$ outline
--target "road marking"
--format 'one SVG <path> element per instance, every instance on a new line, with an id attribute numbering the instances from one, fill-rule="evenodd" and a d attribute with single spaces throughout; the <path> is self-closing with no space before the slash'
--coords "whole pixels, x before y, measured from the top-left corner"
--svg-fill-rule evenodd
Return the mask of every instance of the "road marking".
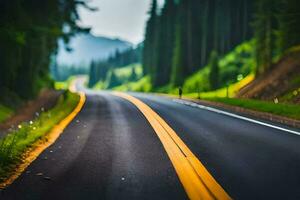
<path id="1" fill-rule="evenodd" d="M 198 108 L 225 115 L 235 118 L 254 123 L 264 126 L 279 130 L 294 134 L 300 136 L 300 132 L 291 130 L 281 127 L 256 120 L 242 116 L 228 112 L 218 109 L 202 105 L 192 102 L 184 100 L 177 99 L 173 99 L 173 101 L 184 105 L 188 105 L 189 106 Z"/>
<path id="2" fill-rule="evenodd" d="M 81 92 L 77 93 L 80 95 L 80 99 L 77 105 L 73 111 L 66 117 L 55 126 L 54 127 L 48 134 L 46 134 L 42 141 L 40 140 L 33 146 L 35 146 L 33 150 L 29 150 L 28 154 L 26 154 L 26 157 L 22 164 L 18 166 L 14 173 L 6 180 L 0 184 L 0 189 L 2 189 L 13 183 L 26 169 L 40 154 L 57 140 L 65 128 L 68 126 L 81 110 L 86 100 L 85 94 Z M 73 93 L 76 90 L 72 90 Z"/>
<path id="3" fill-rule="evenodd" d="M 190 199 L 194 200 L 205 199 L 203 200 L 218 199 L 227 200 L 231 199 L 229 195 L 226 192 L 217 182 L 204 166 L 185 144 L 171 127 L 155 112 L 147 105 L 140 100 L 134 97 L 127 94 L 118 92 L 112 93 L 117 96 L 127 100 L 135 105 L 142 113 L 146 118 L 156 133 L 162 143 L 164 148 L 168 155 L 183 186 L 187 194 Z"/>

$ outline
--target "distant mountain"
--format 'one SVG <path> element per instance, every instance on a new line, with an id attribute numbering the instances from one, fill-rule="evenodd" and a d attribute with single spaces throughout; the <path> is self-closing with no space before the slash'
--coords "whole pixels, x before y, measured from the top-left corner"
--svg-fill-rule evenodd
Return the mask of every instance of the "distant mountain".
<path id="1" fill-rule="evenodd" d="M 89 65 L 92 60 L 98 60 L 107 58 L 117 50 L 122 51 L 126 50 L 132 46 L 132 44 L 126 41 L 123 41 L 119 39 L 110 39 L 112 38 L 94 36 L 90 34 L 81 34 L 74 37 L 70 42 L 69 46 L 73 50 L 70 52 L 66 51 L 63 42 L 59 42 L 59 50 L 57 58 L 57 63 L 60 65 L 73 65 L 79 67 L 84 67 Z"/>

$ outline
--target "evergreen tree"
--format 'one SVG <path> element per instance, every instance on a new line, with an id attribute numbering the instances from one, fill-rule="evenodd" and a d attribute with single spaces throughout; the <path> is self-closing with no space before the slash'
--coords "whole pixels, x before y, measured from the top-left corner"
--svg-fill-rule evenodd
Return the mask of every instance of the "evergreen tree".
<path id="1" fill-rule="evenodd" d="M 157 2 L 156 0 L 152 0 L 152 5 L 149 13 L 150 17 L 147 23 L 145 37 L 143 52 L 143 58 L 144 74 L 149 74 L 153 77 L 154 72 L 154 68 L 156 60 L 157 40 L 157 35 L 156 31 L 157 25 Z"/>
<path id="2" fill-rule="evenodd" d="M 164 85 L 169 83 L 171 78 L 172 62 L 173 50 L 175 35 L 175 28 L 174 24 L 176 21 L 176 9 L 175 5 L 174 0 L 167 0 L 161 12 L 161 14 L 158 18 L 157 26 L 158 26 L 157 30 L 159 36 L 157 41 L 158 45 L 156 52 L 157 56 L 156 57 L 156 63 L 154 71 L 154 76 L 152 82 L 155 87 Z"/>
<path id="3" fill-rule="evenodd" d="M 299 1 L 295 0 L 286 0 L 288 1 L 281 0 L 281 2 L 280 7 L 281 7 L 280 11 L 278 15 L 279 24 L 278 39 L 279 48 L 281 52 L 287 50 L 287 49 L 296 45 L 300 45 L 300 10 Z"/>
<path id="4" fill-rule="evenodd" d="M 98 74 L 96 65 L 94 61 L 92 61 L 90 65 L 90 69 L 89 80 L 88 86 L 91 87 L 92 87 L 98 82 L 98 78 L 97 76 Z"/>
<path id="5" fill-rule="evenodd" d="M 216 51 L 212 51 L 209 61 L 209 65 L 210 69 L 209 78 L 211 90 L 213 90 L 218 89 L 219 85 L 219 72 L 218 55 Z"/>
<path id="6" fill-rule="evenodd" d="M 247 0 L 236 1 L 232 0 L 200 0 L 196 1 L 192 0 L 181 0 L 179 1 L 167 0 L 159 15 L 157 15 L 156 10 L 152 8 L 152 14 L 148 22 L 146 31 L 145 46 L 143 56 L 143 66 L 145 71 L 151 70 L 151 73 L 147 73 L 152 77 L 152 86 L 157 87 L 170 83 L 170 82 L 176 86 L 181 85 L 186 77 L 190 75 L 207 64 L 211 51 L 214 49 L 223 55 L 231 50 L 240 43 L 251 38 L 252 34 L 250 27 L 250 23 L 253 12 L 253 0 Z"/>
<path id="7" fill-rule="evenodd" d="M 275 40 L 275 33 L 278 26 L 276 19 L 277 7 L 278 0 L 261 0 L 257 1 L 257 5 L 254 25 L 255 29 L 256 48 L 257 60 L 257 74 L 261 74 L 267 71 L 271 67 L 275 46 L 276 41 Z"/>
<path id="8" fill-rule="evenodd" d="M 131 73 L 128 81 L 132 82 L 137 80 L 138 77 L 137 76 L 136 72 L 135 67 L 132 67 Z"/>
<path id="9" fill-rule="evenodd" d="M 74 35 L 79 32 L 87 32 L 90 30 L 79 28 L 76 21 L 80 19 L 76 9 L 80 5 L 88 7 L 83 1 L 69 0 L 46 0 L 42 1 L 22 0 L 0 0 L 0 44 L 0 92 L 8 90 L 15 92 L 21 97 L 25 99 L 30 98 L 37 94 L 42 87 L 51 87 L 51 82 L 49 76 L 49 68 L 51 60 L 51 56 L 57 52 L 57 39 L 63 39 L 66 43 Z"/>

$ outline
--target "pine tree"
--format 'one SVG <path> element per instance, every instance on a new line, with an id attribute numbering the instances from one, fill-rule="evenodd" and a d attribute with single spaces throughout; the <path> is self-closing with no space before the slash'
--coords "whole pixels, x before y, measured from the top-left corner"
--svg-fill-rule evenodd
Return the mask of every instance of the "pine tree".
<path id="1" fill-rule="evenodd" d="M 88 86 L 91 87 L 92 87 L 98 82 L 97 69 L 96 65 L 94 61 L 92 61 L 90 65 L 89 81 Z"/>
<path id="2" fill-rule="evenodd" d="M 156 49 L 157 41 L 156 43 L 157 38 L 156 34 L 157 16 L 157 2 L 156 0 L 152 0 L 152 5 L 149 13 L 150 17 L 147 23 L 146 30 L 144 45 L 143 52 L 143 62 L 144 74 L 150 74 L 152 77 L 154 73 L 154 69 L 156 58 Z"/>
<path id="3" fill-rule="evenodd" d="M 275 33 L 278 26 L 276 22 L 276 17 L 275 15 L 277 12 L 276 8 L 278 1 L 270 0 L 261 0 L 257 1 L 257 5 L 254 25 L 255 29 L 256 48 L 257 60 L 257 74 L 261 74 L 266 72 L 270 68 L 272 64 L 272 60 L 276 42 Z"/>
<path id="4" fill-rule="evenodd" d="M 129 79 L 130 82 L 136 81 L 138 77 L 137 78 L 137 74 L 135 68 L 136 67 L 132 67 L 131 73 Z"/>
<path id="5" fill-rule="evenodd" d="M 290 0 L 286 1 L 282 0 L 280 5 L 282 9 L 279 10 L 281 10 L 278 15 L 279 24 L 278 39 L 279 48 L 282 52 L 293 46 L 298 45 L 300 45 L 300 10 L 299 1 L 295 0 Z"/>
<path id="6" fill-rule="evenodd" d="M 173 50 L 175 35 L 175 25 L 174 25 L 176 17 L 176 9 L 175 5 L 174 0 L 167 0 L 161 12 L 161 14 L 158 18 L 157 25 L 158 26 L 157 30 L 159 38 L 157 39 L 158 47 L 156 51 L 156 55 L 155 74 L 153 78 L 153 83 L 154 87 L 162 86 L 168 84 L 171 78 L 172 62 Z"/>
<path id="7" fill-rule="evenodd" d="M 219 86 L 219 72 L 218 55 L 216 51 L 212 51 L 209 61 L 209 65 L 210 69 L 209 78 L 211 90 L 214 90 L 218 88 Z"/>

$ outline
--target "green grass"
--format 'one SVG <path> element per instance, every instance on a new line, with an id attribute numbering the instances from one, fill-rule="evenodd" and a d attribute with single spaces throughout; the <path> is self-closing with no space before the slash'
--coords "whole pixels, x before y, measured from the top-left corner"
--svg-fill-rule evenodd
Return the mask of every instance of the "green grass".
<path id="1" fill-rule="evenodd" d="M 4 121 L 10 117 L 13 113 L 13 110 L 5 106 L 1 105 L 0 106 L 0 123 Z"/>
<path id="2" fill-rule="evenodd" d="M 148 76 L 146 76 L 135 82 L 129 82 L 117 87 L 112 88 L 112 90 L 119 91 L 130 91 L 145 92 L 149 92 L 153 89 L 152 88 L 150 81 L 150 77 Z"/>
<path id="3" fill-rule="evenodd" d="M 300 107 L 299 105 L 295 105 L 279 103 L 269 102 L 265 101 L 248 99 L 228 98 L 206 98 L 206 100 L 217 102 L 220 102 L 226 104 L 231 105 L 258 111 L 270 113 L 295 119 L 300 119 Z"/>
<path id="4" fill-rule="evenodd" d="M 121 80 L 127 80 L 131 75 L 133 67 L 134 68 L 136 73 L 138 77 L 141 77 L 143 73 L 143 70 L 141 64 L 133 64 L 120 68 L 118 68 L 114 70 L 116 76 Z"/>
<path id="5" fill-rule="evenodd" d="M 102 80 L 93 86 L 93 89 L 98 90 L 112 89 L 113 88 L 109 88 L 110 82 L 111 73 L 113 72 L 115 74 L 117 81 L 123 84 L 116 86 L 116 88 L 120 88 L 117 90 L 121 90 L 124 91 L 129 88 L 134 87 L 134 82 L 130 82 L 132 71 L 134 69 L 136 74 L 136 78 L 140 80 L 141 78 L 142 80 L 143 70 L 141 64 L 135 63 L 137 64 L 131 64 L 120 68 L 112 69 L 108 74 L 105 80 Z"/>
<path id="6" fill-rule="evenodd" d="M 69 87 L 72 81 L 77 77 L 74 76 L 69 77 L 66 81 L 55 82 L 54 84 L 54 88 L 57 90 L 67 90 Z"/>
<path id="7" fill-rule="evenodd" d="M 203 91 L 207 91 L 210 89 L 209 78 L 209 72 L 210 70 L 208 66 L 206 66 L 206 67 L 200 70 L 186 79 L 185 83 L 184 81 L 183 89 L 185 92 L 186 93 L 193 93 L 199 91 L 197 90 Z"/>
<path id="8" fill-rule="evenodd" d="M 254 74 L 251 74 L 246 77 L 238 82 L 231 84 L 228 87 L 228 97 L 235 97 L 236 93 L 242 88 L 249 83 L 254 79 Z M 222 98 L 223 97 L 227 97 L 227 88 L 226 87 L 213 91 L 205 92 L 201 92 L 200 95 L 201 98 L 211 98 L 218 97 Z M 193 98 L 198 98 L 198 93 L 189 93 L 184 95 Z"/>
<path id="9" fill-rule="evenodd" d="M 219 65 L 219 82 L 222 88 L 228 84 L 232 84 L 238 82 L 242 78 L 247 76 L 255 71 L 255 59 L 253 45 L 254 47 L 254 42 L 253 40 L 245 42 L 238 46 L 230 52 L 225 55 L 226 56 L 221 57 L 218 63 Z M 183 85 L 183 90 L 187 93 L 191 93 L 206 92 L 211 90 L 209 79 L 210 67 L 207 65 L 190 76 L 186 79 Z M 225 90 L 221 88 L 218 95 L 226 95 L 226 88 Z M 173 93 L 174 91 L 174 87 L 168 90 L 164 92 Z M 215 93 L 208 94 L 208 96 L 215 95 Z"/>
<path id="10" fill-rule="evenodd" d="M 297 99 L 300 94 L 300 88 L 296 89 L 293 90 L 288 92 L 279 98 L 279 101 L 282 102 L 293 102 L 294 99 Z"/>
<path id="11" fill-rule="evenodd" d="M 34 120 L 28 123 L 23 123 L 18 126 L 17 129 L 9 133 L 7 136 L 0 140 L 0 181 L 2 181 L 10 175 L 13 171 L 16 166 L 22 162 L 22 155 L 39 140 L 43 138 L 52 128 L 69 114 L 77 106 L 79 99 L 79 95 L 67 91 L 60 97 L 56 106 L 50 110 L 46 112 L 41 112 L 38 117 Z"/>
<path id="12" fill-rule="evenodd" d="M 93 88 L 93 89 L 98 90 L 102 90 L 107 88 L 107 86 L 106 82 L 102 81 L 101 81 L 97 82 L 97 83 Z"/>

